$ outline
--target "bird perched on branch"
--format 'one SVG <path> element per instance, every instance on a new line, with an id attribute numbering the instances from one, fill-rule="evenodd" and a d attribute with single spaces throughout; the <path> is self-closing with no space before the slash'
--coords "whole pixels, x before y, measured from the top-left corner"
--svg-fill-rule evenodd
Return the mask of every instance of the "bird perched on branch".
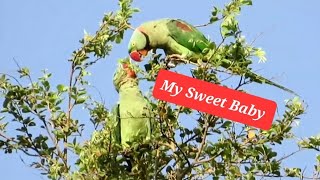
<path id="1" fill-rule="evenodd" d="M 113 83 L 116 89 L 119 94 L 119 101 L 117 105 L 113 108 L 112 112 L 111 119 L 113 125 L 112 140 L 119 144 L 125 149 L 130 148 L 133 143 L 142 143 L 147 140 L 150 140 L 151 138 L 152 125 L 154 118 L 151 111 L 151 107 L 149 103 L 144 97 L 139 89 L 137 76 L 134 70 L 130 67 L 130 63 L 128 59 L 122 61 L 121 60 L 113 78 Z M 127 161 L 130 165 L 132 163 Z"/>
<path id="2" fill-rule="evenodd" d="M 128 47 L 128 51 L 132 59 L 140 63 L 146 55 L 147 56 L 148 52 L 152 50 L 155 52 L 156 49 L 163 49 L 169 60 L 187 60 L 188 62 L 197 63 L 200 58 L 204 62 L 208 62 L 208 58 L 206 55 L 213 49 L 215 49 L 216 45 L 208 40 L 197 28 L 182 20 L 178 19 L 161 19 L 152 21 L 146 22 L 135 29 L 131 37 Z M 265 83 L 279 88 L 285 91 L 295 94 L 293 91 L 287 88 L 261 76 L 247 69 L 247 66 L 252 63 L 251 60 L 243 59 L 239 63 L 241 55 L 239 55 L 237 51 L 237 42 L 233 44 L 233 49 L 228 52 L 229 54 L 219 60 L 219 66 L 229 70 L 236 64 L 242 66 L 236 70 L 231 70 L 233 74 L 240 75 L 250 79 L 251 81 L 259 83 Z"/>

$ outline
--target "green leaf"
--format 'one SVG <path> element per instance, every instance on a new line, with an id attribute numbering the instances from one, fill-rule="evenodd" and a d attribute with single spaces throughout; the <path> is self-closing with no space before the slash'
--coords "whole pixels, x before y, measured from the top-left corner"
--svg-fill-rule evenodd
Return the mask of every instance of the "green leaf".
<path id="1" fill-rule="evenodd" d="M 285 168 L 285 172 L 288 177 L 300 177 L 301 175 L 301 169 L 299 168 Z"/>
<path id="2" fill-rule="evenodd" d="M 221 126 L 221 128 L 225 128 L 223 129 L 229 128 L 232 123 L 231 121 L 225 121 Z"/>
<path id="3" fill-rule="evenodd" d="M 30 70 L 27 68 L 25 67 L 20 69 L 19 68 L 18 73 L 20 73 L 20 78 L 28 76 L 30 76 Z"/>
<path id="4" fill-rule="evenodd" d="M 68 91 L 68 87 L 62 84 L 58 84 L 60 85 L 56 85 L 58 86 L 56 87 L 59 93 L 65 92 Z"/>
<path id="5" fill-rule="evenodd" d="M 210 18 L 210 23 L 213 23 L 219 20 L 219 18 L 215 16 L 214 16 Z"/>
<path id="6" fill-rule="evenodd" d="M 264 51 L 260 48 L 256 48 L 254 54 L 256 56 L 259 58 L 259 62 L 263 62 L 263 63 L 267 61 L 267 58 L 266 60 L 265 53 L 266 55 L 265 51 Z"/>
<path id="7" fill-rule="evenodd" d="M 243 0 L 241 1 L 243 5 L 252 5 L 252 0 Z"/>
<path id="8" fill-rule="evenodd" d="M 78 97 L 75 102 L 75 104 L 82 104 L 89 98 L 86 96 L 80 96 L 82 97 Z"/>

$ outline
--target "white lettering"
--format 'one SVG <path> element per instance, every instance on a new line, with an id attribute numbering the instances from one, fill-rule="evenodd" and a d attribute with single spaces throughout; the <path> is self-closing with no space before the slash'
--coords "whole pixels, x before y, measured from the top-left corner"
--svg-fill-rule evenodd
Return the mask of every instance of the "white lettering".
<path id="1" fill-rule="evenodd" d="M 263 114 L 262 115 L 260 110 L 258 110 L 258 118 L 252 119 L 254 120 L 258 120 L 262 118 L 265 114 L 265 111 L 262 111 Z"/>
<path id="2" fill-rule="evenodd" d="M 193 87 L 188 88 L 188 93 L 185 94 L 186 97 L 188 98 L 192 98 L 193 97 L 193 93 L 195 91 L 195 88 Z M 188 94 L 188 93 L 190 93 Z M 190 95 L 189 94 L 190 94 Z"/>
<path id="3" fill-rule="evenodd" d="M 206 102 L 209 104 L 213 102 L 209 102 L 211 101 L 215 98 L 213 96 L 209 96 L 206 98 Z"/>
<path id="4" fill-rule="evenodd" d="M 239 109 L 240 102 L 236 100 L 233 100 L 233 102 L 231 106 L 230 105 L 229 110 L 236 111 Z"/>
<path id="5" fill-rule="evenodd" d="M 164 80 L 164 83 L 160 89 L 166 91 L 170 92 L 171 94 L 172 92 L 172 90 L 176 83 L 176 82 L 169 83 L 171 84 L 168 86 L 168 80 Z"/>
<path id="6" fill-rule="evenodd" d="M 164 82 L 161 88 L 159 89 L 162 90 L 163 90 L 171 93 L 170 96 L 177 96 L 183 89 L 183 87 L 180 87 L 176 85 L 178 83 L 174 82 L 171 82 L 169 86 L 168 84 L 168 80 L 164 80 Z M 175 91 L 173 95 L 172 93 L 173 93 L 172 91 L 174 87 L 176 89 L 174 89 Z"/>
<path id="7" fill-rule="evenodd" d="M 199 99 L 199 101 L 203 101 L 206 97 L 206 94 L 200 93 L 198 93 L 197 90 L 194 98 L 195 100 Z M 199 95 L 198 96 L 198 94 L 199 94 Z"/>

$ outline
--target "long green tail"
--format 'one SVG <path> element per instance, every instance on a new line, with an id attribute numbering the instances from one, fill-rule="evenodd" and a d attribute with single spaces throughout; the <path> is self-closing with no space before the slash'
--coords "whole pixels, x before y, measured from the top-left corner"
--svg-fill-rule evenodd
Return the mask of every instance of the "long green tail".
<path id="1" fill-rule="evenodd" d="M 239 75 L 243 75 L 247 78 L 250 78 L 251 81 L 254 82 L 262 84 L 268 84 L 276 87 L 280 89 L 295 95 L 298 96 L 299 96 L 298 94 L 291 90 L 285 87 L 270 80 L 248 70 L 247 71 L 237 72 L 233 72 L 234 74 Z M 226 59 L 224 59 L 220 62 L 222 63 L 217 66 L 220 66 L 224 68 L 232 71 L 230 67 L 233 66 L 234 63 L 230 60 Z M 195 63 L 196 60 L 200 58 L 198 57 L 192 57 L 187 60 Z M 208 61 L 204 58 L 205 59 L 201 59 L 205 62 L 207 62 Z M 249 65 L 250 63 L 246 64 Z"/>
<path id="2" fill-rule="evenodd" d="M 298 94 L 291 90 L 285 87 L 270 80 L 265 78 L 260 75 L 256 74 L 252 72 L 248 71 L 244 76 L 247 78 L 250 78 L 250 80 L 257 83 L 261 83 L 261 84 L 263 83 L 271 85 L 281 89 L 285 91 L 295 95 L 298 96 L 299 96 Z"/>
<path id="3" fill-rule="evenodd" d="M 267 84 L 274 86 L 297 96 L 299 96 L 298 94 L 291 90 L 270 80 L 265 78 L 260 75 L 259 75 L 248 70 L 248 71 L 244 73 L 244 75 L 246 78 L 250 78 L 251 81 L 262 84 L 264 83 Z M 230 69 L 230 66 L 232 66 L 232 62 L 229 60 L 225 59 L 222 63 L 221 66 L 227 69 Z M 237 74 L 239 75 L 241 75 L 242 74 Z M 236 74 L 238 73 L 234 73 Z"/>

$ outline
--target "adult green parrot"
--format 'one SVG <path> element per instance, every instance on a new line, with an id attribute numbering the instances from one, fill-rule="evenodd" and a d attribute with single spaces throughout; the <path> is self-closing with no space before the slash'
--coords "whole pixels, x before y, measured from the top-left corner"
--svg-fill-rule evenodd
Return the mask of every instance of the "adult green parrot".
<path id="1" fill-rule="evenodd" d="M 128 46 L 129 53 L 131 58 L 136 61 L 142 61 L 142 58 L 147 55 L 150 50 L 163 49 L 167 55 L 175 54 L 179 54 L 183 58 L 198 58 L 202 57 L 203 50 L 209 47 L 212 42 L 208 41 L 204 35 L 194 27 L 186 22 L 178 19 L 161 19 L 159 20 L 151 21 L 144 23 L 134 30 Z"/>
<path id="2" fill-rule="evenodd" d="M 112 119 L 114 127 L 113 138 L 115 141 L 122 145 L 123 149 L 130 147 L 130 143 L 137 142 L 142 142 L 151 138 L 151 131 L 153 120 L 152 116 L 151 107 L 147 100 L 143 96 L 139 88 L 136 74 L 132 68 L 130 68 L 130 61 L 124 61 L 119 63 L 118 69 L 116 71 L 113 78 L 113 82 L 116 89 L 119 94 L 119 103 L 113 108 L 112 113 Z"/>
<path id="3" fill-rule="evenodd" d="M 166 55 L 168 55 L 188 60 L 188 61 L 195 62 L 199 59 L 206 60 L 202 58 L 206 55 L 208 47 L 209 48 L 215 45 L 211 42 L 198 30 L 195 27 L 184 21 L 179 19 L 160 19 L 157 20 L 146 22 L 142 24 L 136 28 L 132 35 L 128 46 L 128 50 L 131 58 L 136 61 L 141 62 L 144 56 L 146 56 L 150 50 L 163 49 Z M 242 73 L 247 78 L 255 82 L 260 83 L 265 83 L 274 86 L 291 93 L 295 94 L 292 90 L 275 83 L 265 78 L 250 71 Z M 228 69 L 233 63 L 233 61 L 229 59 L 224 59 L 221 63 L 221 67 Z"/>

